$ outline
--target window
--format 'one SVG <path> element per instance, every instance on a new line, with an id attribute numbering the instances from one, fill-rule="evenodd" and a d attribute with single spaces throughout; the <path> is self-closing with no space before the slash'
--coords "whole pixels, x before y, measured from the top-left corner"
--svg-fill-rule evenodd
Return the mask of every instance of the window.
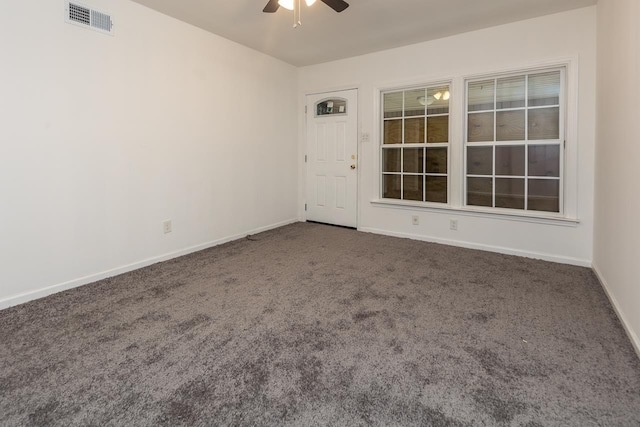
<path id="1" fill-rule="evenodd" d="M 450 85 L 434 86 L 395 91 L 383 92 L 382 97 L 383 122 L 381 152 L 382 166 L 382 197 L 388 199 L 408 200 L 421 202 L 448 203 L 449 113 Z"/>
<path id="2" fill-rule="evenodd" d="M 334 115 L 339 114 L 343 115 L 347 113 L 347 101 L 344 99 L 338 98 L 323 101 L 316 104 L 316 116 L 330 115 Z"/>
<path id="3" fill-rule="evenodd" d="M 379 132 L 379 199 L 371 203 L 417 207 L 427 210 L 462 210 L 479 215 L 507 215 L 568 223 L 576 220 L 577 157 L 576 137 L 576 115 L 571 107 L 575 102 L 577 75 L 570 59 L 564 63 L 536 68 L 497 73 L 474 77 L 455 76 L 437 83 L 380 90 Z"/>
<path id="4" fill-rule="evenodd" d="M 565 69 L 561 68 L 516 75 L 467 81 L 466 100 L 465 175 L 465 204 L 469 206 L 551 212 L 560 213 L 562 209 L 562 184 L 564 123 L 563 88 Z"/>

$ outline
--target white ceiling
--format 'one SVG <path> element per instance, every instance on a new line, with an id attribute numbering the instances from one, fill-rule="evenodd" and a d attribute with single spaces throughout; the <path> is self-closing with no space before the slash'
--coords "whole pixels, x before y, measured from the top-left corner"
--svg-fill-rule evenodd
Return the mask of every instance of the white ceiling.
<path id="1" fill-rule="evenodd" d="M 261 12 L 268 0 L 132 0 L 148 7 L 282 60 L 296 66 L 310 65 L 364 54 L 502 24 L 587 6 L 595 4 L 598 0 L 347 0 L 351 6 L 339 15 L 319 0 L 312 7 L 307 7 L 302 0 L 302 27 L 292 29 L 293 13 L 281 7 L 275 14 L 269 14 Z"/>

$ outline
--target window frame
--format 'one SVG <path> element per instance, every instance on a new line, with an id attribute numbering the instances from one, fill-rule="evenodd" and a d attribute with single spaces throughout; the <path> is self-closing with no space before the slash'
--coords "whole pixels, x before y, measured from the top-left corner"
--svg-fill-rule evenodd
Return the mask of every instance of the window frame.
<path id="1" fill-rule="evenodd" d="M 584 195 L 579 194 L 579 171 L 582 163 L 578 140 L 580 128 L 588 125 L 580 124 L 579 119 L 589 120 L 589 113 L 582 110 L 579 100 L 579 89 L 581 84 L 580 59 L 578 55 L 563 56 L 524 61 L 504 62 L 500 64 L 476 67 L 472 65 L 459 71 L 450 70 L 437 74 L 419 76 L 406 79 L 382 80 L 373 83 L 372 93 L 373 103 L 372 119 L 373 121 L 370 150 L 373 161 L 373 172 L 370 176 L 373 190 L 369 203 L 375 208 L 427 212 L 444 215 L 459 215 L 482 218 L 568 227 L 576 227 L 581 223 L 579 201 Z M 509 74 L 522 74 L 560 67 L 565 67 L 565 131 L 563 175 L 563 201 L 564 215 L 550 212 L 464 206 L 464 125 L 460 122 L 465 120 L 465 81 Z M 381 153 L 383 117 L 381 93 L 411 87 L 421 87 L 449 83 L 451 88 L 450 114 L 449 199 L 449 206 L 436 203 L 416 202 L 394 199 L 382 199 L 382 164 Z M 362 143 L 367 144 L 369 140 L 366 128 L 367 119 L 363 118 Z"/>
<path id="2" fill-rule="evenodd" d="M 460 174 L 462 181 L 462 192 L 461 197 L 462 207 L 466 210 L 491 213 L 491 212 L 536 217 L 549 217 L 566 218 L 565 200 L 566 180 L 565 172 L 566 168 L 566 148 L 568 119 L 567 114 L 567 86 L 568 64 L 558 64 L 553 66 L 531 68 L 495 73 L 490 73 L 464 78 L 463 126 L 462 145 L 462 169 Z M 468 204 L 468 177 L 479 177 L 473 174 L 468 174 L 468 147 L 492 147 L 492 174 L 483 176 L 492 179 L 492 205 L 495 205 L 496 191 L 496 180 L 502 178 L 521 178 L 525 181 L 524 194 L 524 209 L 481 206 Z M 526 209 L 528 204 L 528 181 L 532 179 L 548 180 L 549 178 L 528 175 L 528 147 L 537 145 L 557 145 L 559 149 L 559 177 L 550 179 L 559 181 L 559 212 Z M 559 105 L 528 106 L 528 88 L 529 76 L 542 73 L 560 71 Z M 559 107 L 559 132 L 557 140 L 528 140 L 528 124 L 529 110 Z M 496 174 L 495 153 L 498 146 L 523 146 L 525 154 L 525 174 L 521 177 L 512 176 L 508 177 Z M 497 101 L 498 80 L 507 78 L 525 76 L 525 107 L 497 109 Z M 497 116 L 499 111 L 520 111 L 525 111 L 525 139 L 513 141 L 497 141 Z M 469 83 L 492 80 L 494 84 L 493 109 L 469 112 Z M 469 115 L 484 112 L 493 112 L 493 141 L 468 142 Z"/>
<path id="3" fill-rule="evenodd" d="M 378 104 L 375 110 L 379 121 L 378 131 L 379 135 L 377 147 L 378 159 L 377 180 L 379 201 L 385 203 L 437 208 L 451 208 L 451 177 L 452 161 L 451 150 L 452 144 L 453 100 L 454 92 L 452 80 L 439 80 L 426 83 L 399 85 L 378 90 Z M 428 106 L 425 104 L 425 114 L 416 116 L 405 116 L 405 102 L 404 93 L 414 90 L 425 90 L 425 94 L 428 94 L 429 89 L 433 89 L 447 85 L 450 96 L 447 113 L 428 114 Z M 447 129 L 448 133 L 447 142 L 429 143 L 426 139 L 427 126 L 429 117 L 441 117 L 446 115 L 448 119 Z M 426 201 L 426 178 L 430 176 L 439 176 L 447 178 L 446 203 Z M 404 119 L 419 118 L 425 118 L 425 143 L 404 144 L 405 132 Z M 403 172 L 404 148 L 425 148 L 423 173 L 407 173 Z M 427 172 L 426 164 L 427 158 L 427 151 L 428 149 L 447 148 L 447 173 L 433 173 Z M 392 92 L 403 92 L 403 102 L 402 117 L 388 119 L 384 118 L 384 95 Z M 423 201 L 402 198 L 403 197 L 404 176 L 421 176 L 423 180 Z M 384 144 L 384 128 L 387 120 L 402 120 L 402 142 L 398 144 Z M 401 152 L 400 157 L 401 161 L 400 172 L 384 172 L 384 155 L 385 145 L 389 149 L 397 149 Z M 384 181 L 385 175 L 396 175 L 400 176 L 401 187 L 400 192 L 401 198 L 384 198 Z"/>

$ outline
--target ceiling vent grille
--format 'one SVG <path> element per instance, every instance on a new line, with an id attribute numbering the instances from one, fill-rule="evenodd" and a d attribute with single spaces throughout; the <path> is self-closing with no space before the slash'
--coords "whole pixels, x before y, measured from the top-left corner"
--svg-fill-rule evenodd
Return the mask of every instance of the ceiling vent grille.
<path id="1" fill-rule="evenodd" d="M 66 22 L 95 30 L 107 34 L 113 34 L 113 23 L 110 15 L 98 11 L 77 3 L 69 2 L 68 1 L 66 11 Z"/>

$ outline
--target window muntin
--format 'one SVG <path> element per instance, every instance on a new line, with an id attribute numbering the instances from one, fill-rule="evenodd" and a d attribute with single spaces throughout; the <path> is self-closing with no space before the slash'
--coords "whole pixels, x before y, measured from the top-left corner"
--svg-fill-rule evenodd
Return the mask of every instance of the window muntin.
<path id="1" fill-rule="evenodd" d="M 560 68 L 510 76 L 467 80 L 466 103 L 465 164 L 465 205 L 470 206 L 562 213 L 562 180 L 564 119 L 563 95 L 564 68 Z"/>
<path id="2" fill-rule="evenodd" d="M 382 198 L 448 204 L 449 113 L 450 86 L 445 84 L 433 86 L 385 92 L 382 93 L 382 109 L 383 117 L 381 150 L 382 170 Z"/>

